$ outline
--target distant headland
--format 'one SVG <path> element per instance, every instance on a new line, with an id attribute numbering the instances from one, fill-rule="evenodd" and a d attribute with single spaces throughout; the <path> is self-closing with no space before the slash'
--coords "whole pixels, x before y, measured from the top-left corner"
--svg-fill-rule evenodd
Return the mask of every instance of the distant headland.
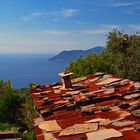
<path id="1" fill-rule="evenodd" d="M 97 46 L 90 49 L 84 50 L 73 50 L 63 51 L 61 52 L 55 56 L 50 58 L 49 61 L 54 62 L 66 62 L 73 61 L 80 57 L 81 54 L 84 58 L 85 57 L 89 54 L 99 54 L 105 50 L 105 47 L 99 46 Z"/>

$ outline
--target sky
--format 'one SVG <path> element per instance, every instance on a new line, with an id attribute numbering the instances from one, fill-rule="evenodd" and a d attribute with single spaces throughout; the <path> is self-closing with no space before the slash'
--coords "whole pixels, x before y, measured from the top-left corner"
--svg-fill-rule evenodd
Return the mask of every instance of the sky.
<path id="1" fill-rule="evenodd" d="M 60 52 L 64 50 L 86 49 L 101 45 L 102 46 L 106 46 L 106 41 L 108 33 L 112 31 L 114 27 L 121 31 L 129 33 L 134 33 L 140 31 L 140 0 L 0 0 L 0 54 L 38 54 L 47 54 L 52 53 L 52 54 Z"/>

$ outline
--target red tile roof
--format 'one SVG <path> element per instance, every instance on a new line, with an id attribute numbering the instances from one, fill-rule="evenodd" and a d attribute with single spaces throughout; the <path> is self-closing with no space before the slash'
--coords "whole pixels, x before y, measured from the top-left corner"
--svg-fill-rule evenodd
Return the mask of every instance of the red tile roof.
<path id="1" fill-rule="evenodd" d="M 35 103 L 36 108 L 38 111 L 39 116 L 34 117 L 33 120 L 40 117 L 47 121 L 52 120 L 56 120 L 59 126 L 64 129 L 73 125 L 78 124 L 82 124 L 89 120 L 93 119 L 100 118 L 108 119 L 113 122 L 123 116 L 123 118 L 119 121 L 135 121 L 134 125 L 140 123 L 140 119 L 136 118 L 131 115 L 130 107 L 134 104 L 140 105 L 139 101 L 139 97 L 135 98 L 133 97 L 130 99 L 123 98 L 128 95 L 132 95 L 136 93 L 140 94 L 140 89 L 139 82 L 137 86 L 135 82 L 128 80 L 124 80 L 124 79 L 105 74 L 101 76 L 99 76 L 95 75 L 90 75 L 80 79 L 80 78 L 72 80 L 73 81 L 73 87 L 68 89 L 62 89 L 61 83 L 51 84 L 53 85 L 33 87 L 31 90 L 31 95 Z M 135 139 L 136 140 L 140 140 L 140 132 L 136 131 L 132 124 L 124 126 L 115 126 L 111 123 L 103 127 L 108 128 L 113 128 L 121 132 L 122 132 L 123 136 L 118 138 L 111 138 L 111 140 L 131 140 Z M 55 138 L 59 140 L 75 140 L 80 137 L 87 139 L 86 133 L 76 135 L 66 136 L 58 136 L 60 132 L 53 132 Z M 40 140 L 44 139 L 45 131 L 40 129 L 39 126 L 34 126 L 37 140 Z M 85 114 L 81 112 L 82 108 L 83 107 L 91 108 L 91 104 L 95 112 L 90 114 L 86 113 Z M 114 81 L 110 82 L 110 76 Z M 45 98 L 48 97 L 44 102 L 42 98 Z M 103 82 L 103 85 L 100 85 L 99 82 Z M 127 130 L 130 126 L 132 128 Z M 116 81 L 114 79 L 120 79 Z M 125 104 L 128 103 L 128 106 Z M 105 109 L 109 108 L 109 110 Z M 132 129 L 133 126 L 133 131 Z"/>

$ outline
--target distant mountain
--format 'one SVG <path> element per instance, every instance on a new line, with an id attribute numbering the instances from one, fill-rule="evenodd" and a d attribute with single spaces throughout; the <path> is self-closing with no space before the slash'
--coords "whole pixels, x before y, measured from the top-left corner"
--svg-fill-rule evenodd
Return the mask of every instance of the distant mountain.
<path id="1" fill-rule="evenodd" d="M 49 61 L 54 62 L 66 62 L 73 61 L 79 58 L 80 54 L 81 55 L 84 57 L 85 57 L 89 54 L 99 54 L 106 49 L 105 48 L 105 47 L 98 46 L 87 50 L 77 50 L 63 51 L 59 53 L 59 54 L 55 56 L 50 58 Z"/>

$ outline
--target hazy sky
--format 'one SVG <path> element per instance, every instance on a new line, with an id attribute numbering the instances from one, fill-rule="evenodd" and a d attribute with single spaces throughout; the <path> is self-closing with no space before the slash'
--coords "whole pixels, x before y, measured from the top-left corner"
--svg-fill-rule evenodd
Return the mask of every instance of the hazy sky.
<path id="1" fill-rule="evenodd" d="M 129 33 L 137 32 L 140 31 L 140 0 L 0 0 L 0 53 L 55 53 L 59 52 L 63 50 L 78 49 L 85 49 L 93 47 L 99 45 L 105 45 L 106 34 L 114 28 L 118 28 L 119 30 L 123 30 Z"/>

